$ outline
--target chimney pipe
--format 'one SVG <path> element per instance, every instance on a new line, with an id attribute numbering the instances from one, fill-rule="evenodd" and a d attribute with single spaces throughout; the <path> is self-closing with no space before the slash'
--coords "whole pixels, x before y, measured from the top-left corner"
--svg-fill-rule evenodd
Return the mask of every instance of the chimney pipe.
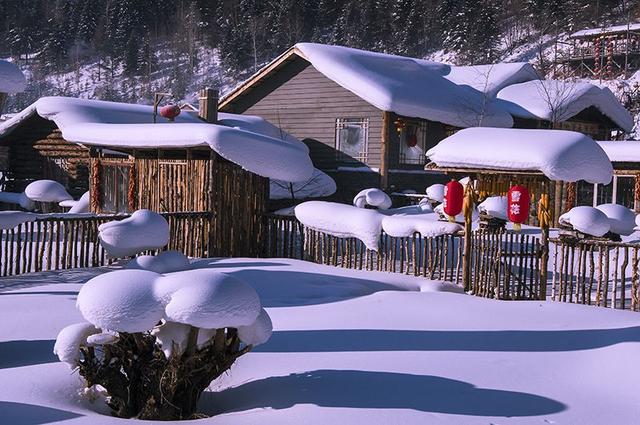
<path id="1" fill-rule="evenodd" d="M 218 90 L 213 89 L 208 87 L 203 89 L 199 93 L 199 118 L 205 121 L 205 122 L 215 124 L 218 120 L 218 105 L 219 95 Z"/>

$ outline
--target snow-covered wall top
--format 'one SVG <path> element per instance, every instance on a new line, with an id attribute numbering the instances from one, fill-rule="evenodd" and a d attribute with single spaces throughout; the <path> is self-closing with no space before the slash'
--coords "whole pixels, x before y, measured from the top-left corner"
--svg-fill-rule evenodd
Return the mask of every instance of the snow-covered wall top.
<path id="1" fill-rule="evenodd" d="M 503 63 L 482 65 L 466 66 L 451 66 L 449 73 L 445 75 L 445 78 L 459 85 L 467 85 L 494 98 L 500 90 L 510 85 L 541 79 L 531 64 L 524 62 L 516 62 L 514 63 Z"/>
<path id="2" fill-rule="evenodd" d="M 208 146 L 223 157 L 258 175 L 285 181 L 304 181 L 311 177 L 313 168 L 306 145 L 259 117 L 221 113 L 219 117 L 219 125 L 202 122 L 194 113 L 181 113 L 172 124 L 159 116 L 157 125 L 152 123 L 152 106 L 62 97 L 44 97 L 10 119 L 0 124 L 0 137 L 9 133 L 27 118 L 35 114 L 52 121 L 60 128 L 64 139 L 73 142 L 97 146 L 131 148 L 183 148 L 201 146 Z"/>
<path id="3" fill-rule="evenodd" d="M 529 119 L 540 119 L 555 122 L 562 122 L 567 120 L 584 110 L 592 106 L 596 108 L 626 132 L 630 132 L 634 124 L 632 116 L 608 88 L 601 88 L 589 83 L 552 80 L 536 80 L 508 86 L 498 92 L 497 97 L 501 100 L 500 104 L 514 116 Z"/>
<path id="4" fill-rule="evenodd" d="M 640 23 L 635 23 L 628 25 L 621 25 L 581 30 L 573 33 L 568 38 L 574 38 L 588 36 L 597 35 L 605 33 L 612 33 L 630 31 L 636 31 L 640 30 Z"/>
<path id="5" fill-rule="evenodd" d="M 480 122 L 483 126 L 502 127 L 510 127 L 514 124 L 512 118 L 507 111 L 499 107 L 493 102 L 487 102 L 484 94 L 470 87 L 459 85 L 444 77 L 452 68 L 448 65 L 412 58 L 379 53 L 344 47 L 310 43 L 297 43 L 294 48 L 316 69 L 325 76 L 369 103 L 384 111 L 389 111 L 412 117 L 418 117 L 460 127 L 478 126 Z"/>
<path id="6" fill-rule="evenodd" d="M 20 69 L 14 64 L 4 60 L 0 60 L 0 92 L 7 93 L 18 93 L 23 91 L 26 87 L 26 78 Z"/>
<path id="7" fill-rule="evenodd" d="M 631 141 L 599 141 L 597 142 L 605 152 L 609 158 L 611 162 L 640 162 L 640 141 L 635 140 Z"/>
<path id="8" fill-rule="evenodd" d="M 540 171 L 550 179 L 570 182 L 583 180 L 593 183 L 607 184 L 611 181 L 613 173 L 612 165 L 603 149 L 589 137 L 577 132 L 557 130 L 501 129 L 488 128 L 472 128 L 462 130 L 443 140 L 427 152 L 427 157 L 438 166 L 447 167 L 532 171 Z"/>

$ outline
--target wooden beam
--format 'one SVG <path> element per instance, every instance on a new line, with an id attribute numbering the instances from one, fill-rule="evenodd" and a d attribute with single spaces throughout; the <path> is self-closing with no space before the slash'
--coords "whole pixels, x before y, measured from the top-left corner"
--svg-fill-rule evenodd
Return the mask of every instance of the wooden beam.
<path id="1" fill-rule="evenodd" d="M 389 166 L 390 144 L 390 134 L 393 121 L 393 117 L 391 112 L 383 111 L 382 122 L 382 128 L 380 154 L 381 155 L 379 173 L 380 171 L 381 179 L 380 183 L 382 189 L 385 190 L 389 188 Z"/>

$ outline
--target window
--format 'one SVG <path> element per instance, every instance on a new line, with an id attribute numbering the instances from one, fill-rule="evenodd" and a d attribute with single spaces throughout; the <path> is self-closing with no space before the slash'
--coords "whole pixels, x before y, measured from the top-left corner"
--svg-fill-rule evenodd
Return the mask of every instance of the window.
<path id="1" fill-rule="evenodd" d="M 635 190 L 635 176 L 614 176 L 612 182 L 607 185 L 598 184 L 593 186 L 594 188 L 593 202 L 585 202 L 581 205 L 587 205 L 591 204 L 594 206 L 607 203 L 615 203 L 631 209 L 635 208 L 634 196 Z"/>
<path id="2" fill-rule="evenodd" d="M 368 137 L 369 118 L 340 118 L 336 120 L 336 147 L 339 152 L 338 160 L 342 162 L 367 162 Z"/>
<path id="3" fill-rule="evenodd" d="M 424 165 L 426 162 L 426 138 L 427 140 L 426 122 L 408 121 L 402 127 L 397 127 L 399 132 L 399 164 L 407 164 Z"/>
<path id="4" fill-rule="evenodd" d="M 106 213 L 124 213 L 129 212 L 128 197 L 130 174 L 130 166 L 119 164 L 118 165 L 104 164 L 101 168 L 101 212 Z"/>

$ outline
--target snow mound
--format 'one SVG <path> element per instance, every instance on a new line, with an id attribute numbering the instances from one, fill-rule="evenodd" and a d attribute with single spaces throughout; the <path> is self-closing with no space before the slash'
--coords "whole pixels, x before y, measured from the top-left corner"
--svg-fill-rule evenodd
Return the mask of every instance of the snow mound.
<path id="1" fill-rule="evenodd" d="M 590 183 L 609 184 L 613 175 L 613 168 L 606 154 L 599 145 L 586 135 L 576 132 L 557 130 L 507 129 L 476 128 L 464 129 L 445 139 L 427 152 L 429 159 L 440 167 L 492 169 L 524 171 L 540 171 L 551 180 L 572 182 L 584 180 Z"/>
<path id="2" fill-rule="evenodd" d="M 262 309 L 261 310 L 257 318 L 251 325 L 238 327 L 238 335 L 241 341 L 248 345 L 256 346 L 268 341 L 272 334 L 273 328 L 272 322 L 266 310 Z"/>
<path id="3" fill-rule="evenodd" d="M 27 84 L 25 76 L 19 68 L 14 64 L 5 60 L 0 60 L 0 92 L 5 93 L 18 93 L 24 91 Z"/>
<path id="4" fill-rule="evenodd" d="M 90 213 L 90 191 L 86 191 L 78 200 L 67 200 L 59 202 L 59 205 L 63 207 L 70 207 L 68 213 L 72 214 L 77 213 L 77 214 L 86 213 Z"/>
<path id="5" fill-rule="evenodd" d="M 508 221 L 507 211 L 508 201 L 506 196 L 493 196 L 487 198 L 477 206 L 479 213 L 483 213 L 491 217 L 496 218 L 503 220 Z"/>
<path id="6" fill-rule="evenodd" d="M 588 206 L 579 206 L 574 208 L 559 217 L 560 224 L 571 226 L 574 229 L 583 233 L 594 236 L 599 237 L 603 236 L 610 231 L 610 221 L 606 214 L 600 210 L 596 208 Z"/>
<path id="7" fill-rule="evenodd" d="M 302 199 L 328 197 L 336 192 L 337 188 L 335 181 L 330 176 L 315 167 L 312 175 L 308 180 L 293 183 L 279 180 L 270 180 L 270 199 L 292 199 Z"/>
<path id="8" fill-rule="evenodd" d="M 426 194 L 428 199 L 435 202 L 442 203 L 444 200 L 445 185 L 441 184 L 433 184 L 426 189 Z"/>
<path id="9" fill-rule="evenodd" d="M 19 211 L 0 211 L 0 230 L 7 230 L 12 229 L 21 224 L 28 222 L 34 221 L 37 217 L 37 215 L 32 213 Z"/>
<path id="10" fill-rule="evenodd" d="M 294 211 L 297 219 L 304 225 L 309 228 L 338 237 L 353 237 L 362 241 L 368 249 L 377 251 L 384 216 L 375 210 L 360 208 L 349 205 L 323 201 L 307 201 L 296 206 Z"/>
<path id="11" fill-rule="evenodd" d="M 155 256 L 145 255 L 136 257 L 129 261 L 125 267 L 128 269 L 138 269 L 151 271 L 162 274 L 167 273 L 185 270 L 190 267 L 189 259 L 182 253 L 178 251 L 164 251 Z"/>
<path id="12" fill-rule="evenodd" d="M 70 325 L 62 329 L 57 336 L 54 346 L 53 353 L 58 357 L 60 361 L 68 364 L 71 369 L 75 369 L 78 365 L 79 357 L 79 347 L 87 343 L 87 338 L 91 335 L 99 333 L 98 329 L 90 323 L 83 322 Z"/>
<path id="13" fill-rule="evenodd" d="M 16 204 L 27 210 L 34 210 L 35 206 L 34 202 L 25 195 L 24 192 L 20 193 L 10 192 L 0 192 L 0 202 L 12 204 Z"/>
<path id="14" fill-rule="evenodd" d="M 633 211 L 621 205 L 608 203 L 610 204 L 607 204 L 598 205 L 596 208 L 604 213 L 609 220 L 610 227 L 610 231 L 619 235 L 628 236 L 634 232 L 635 222 L 636 217 Z"/>
<path id="15" fill-rule="evenodd" d="M 380 189 L 374 188 L 369 188 L 361 191 L 354 197 L 353 201 L 353 205 L 359 208 L 365 208 L 366 205 L 372 206 L 382 210 L 386 210 L 391 208 L 392 202 L 389 196 L 385 192 Z"/>
<path id="16" fill-rule="evenodd" d="M 34 201 L 43 202 L 52 202 L 59 203 L 59 202 L 73 199 L 62 184 L 52 180 L 38 180 L 29 184 L 24 190 L 25 196 Z"/>
<path id="17" fill-rule="evenodd" d="M 437 213 L 442 220 L 447 220 L 448 216 L 444 212 L 444 204 L 440 204 L 435 207 L 434 212 Z M 457 223 L 465 223 L 464 213 L 462 212 L 454 217 L 454 221 Z M 478 210 L 475 206 L 472 213 L 472 222 L 476 222 L 479 218 L 479 214 Z"/>
<path id="18" fill-rule="evenodd" d="M 404 215 L 395 215 L 385 217 L 382 222 L 382 228 L 389 236 L 396 237 L 409 237 L 417 232 L 423 237 L 435 237 L 447 234 L 455 233 L 463 229 L 461 225 L 455 223 L 439 221 L 436 213 L 428 213 L 426 214 Z"/>
<path id="19" fill-rule="evenodd" d="M 149 210 L 143 209 L 135 211 L 129 218 L 118 221 L 113 221 L 103 224 L 98 227 L 100 243 L 108 254 L 113 257 L 124 257 L 133 255 L 146 250 L 159 249 L 165 246 L 169 241 L 169 226 L 166 220 L 161 215 Z"/>

